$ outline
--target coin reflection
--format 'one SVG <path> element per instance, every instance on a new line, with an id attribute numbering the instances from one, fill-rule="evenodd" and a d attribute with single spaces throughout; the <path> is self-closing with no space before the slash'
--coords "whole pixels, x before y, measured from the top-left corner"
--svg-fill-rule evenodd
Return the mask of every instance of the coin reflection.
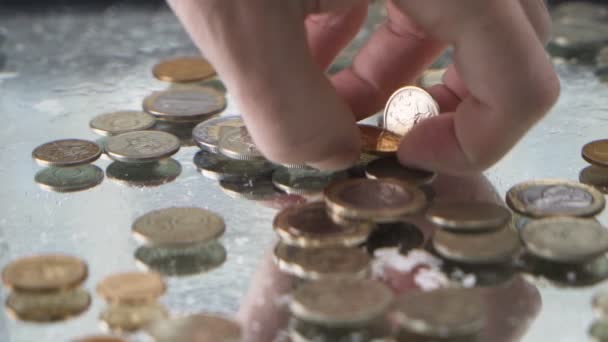
<path id="1" fill-rule="evenodd" d="M 104 175 L 103 170 L 94 165 L 88 164 L 84 165 L 69 167 L 48 167 L 36 173 L 35 178 L 35 182 L 42 188 L 49 191 L 58 192 L 72 192 L 86 190 L 98 185 L 103 181 Z"/>
<path id="2" fill-rule="evenodd" d="M 147 270 L 153 270 L 167 276 L 184 276 L 193 275 L 205 272 L 221 266 L 226 259 L 227 253 L 225 248 L 219 241 L 214 241 L 202 244 L 195 244 L 183 247 L 175 246 L 164 246 L 160 245 L 152 246 L 142 246 L 137 249 L 134 256 L 139 266 Z"/>
<path id="3" fill-rule="evenodd" d="M 195 143 L 192 137 L 192 132 L 194 128 L 198 122 L 192 123 L 188 122 L 184 123 L 180 123 L 165 121 L 157 121 L 155 125 L 152 130 L 160 131 L 172 134 L 178 138 L 182 147 L 186 147 L 195 146 Z"/>
<path id="4" fill-rule="evenodd" d="M 106 172 L 108 178 L 114 181 L 128 185 L 137 187 L 158 186 L 173 181 L 181 174 L 182 168 L 179 162 L 173 159 L 167 159 L 156 162 L 136 164 L 134 163 L 113 162 L 107 167 Z"/>
<path id="5" fill-rule="evenodd" d="M 72 290 L 46 293 L 47 292 L 25 292 L 15 291 L 11 292 L 7 299 L 5 304 L 8 313 L 17 319 L 36 322 L 50 322 L 64 320 L 80 314 L 89 308 L 91 301 L 91 296 L 87 291 L 81 288 L 77 288 Z"/>
<path id="6" fill-rule="evenodd" d="M 406 254 L 413 249 L 422 247 L 424 243 L 424 236 L 420 229 L 416 225 L 406 222 L 396 222 L 398 223 L 378 224 L 377 228 L 370 235 L 365 245 L 368 252 L 373 255 L 374 251 L 381 248 L 399 248 L 400 252 L 405 255 Z"/>
<path id="7" fill-rule="evenodd" d="M 580 264 L 566 264 L 544 260 L 526 253 L 521 259 L 521 266 L 526 277 L 532 281 L 541 282 L 546 281 L 558 287 L 584 287 L 596 285 L 608 279 L 608 256 L 605 255 L 588 262 Z"/>

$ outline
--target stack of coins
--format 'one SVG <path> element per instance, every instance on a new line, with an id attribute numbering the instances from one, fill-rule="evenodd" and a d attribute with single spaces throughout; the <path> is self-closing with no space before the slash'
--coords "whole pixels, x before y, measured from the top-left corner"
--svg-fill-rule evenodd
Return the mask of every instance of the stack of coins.
<path id="1" fill-rule="evenodd" d="M 109 330 L 119 332 L 130 332 L 138 330 L 146 325 L 158 320 L 167 318 L 169 316 L 167 311 L 162 305 L 157 302 L 158 298 L 164 294 L 166 290 L 166 286 L 162 277 L 156 273 L 151 273 L 130 272 L 115 274 L 107 277 L 100 282 L 97 286 L 97 292 L 102 298 L 108 302 L 108 307 L 101 313 L 100 318 L 102 322 Z"/>
<path id="2" fill-rule="evenodd" d="M 603 139 L 590 142 L 583 146 L 582 151 L 582 158 L 591 164 L 579 172 L 579 180 L 580 182 L 594 187 L 601 192 L 608 195 L 608 139 Z"/>
<path id="3" fill-rule="evenodd" d="M 161 320 L 153 323 L 146 327 L 147 334 L 152 337 L 154 342 L 176 342 L 180 341 L 205 342 L 240 342 L 244 341 L 243 336 L 242 329 L 238 323 L 230 319 L 216 315 L 204 314 L 195 314 L 191 315 L 168 320 Z"/>
<path id="4" fill-rule="evenodd" d="M 226 251 L 224 247 L 218 240 L 223 234 L 225 230 L 224 220 L 220 216 L 205 209 L 192 207 L 184 208 L 173 207 L 152 211 L 136 219 L 132 226 L 132 231 L 136 239 L 146 244 L 136 250 L 135 257 L 139 265 L 146 269 L 150 269 L 168 276 L 180 276 L 196 274 L 213 269 L 221 265 L 226 259 Z"/>
<path id="5" fill-rule="evenodd" d="M 595 294 L 592 299 L 592 307 L 596 318 L 593 322 L 589 328 L 588 333 L 590 341 L 597 342 L 603 342 L 608 341 L 608 291 L 604 288 Z"/>
<path id="6" fill-rule="evenodd" d="M 91 302 L 91 297 L 88 292 L 80 287 L 87 277 L 88 273 L 86 264 L 78 258 L 66 255 L 50 254 L 22 258 L 9 263 L 2 272 L 3 283 L 12 290 L 5 303 L 7 311 L 15 318 L 20 320 L 38 322 L 46 322 L 59 321 L 78 315 L 87 310 Z"/>

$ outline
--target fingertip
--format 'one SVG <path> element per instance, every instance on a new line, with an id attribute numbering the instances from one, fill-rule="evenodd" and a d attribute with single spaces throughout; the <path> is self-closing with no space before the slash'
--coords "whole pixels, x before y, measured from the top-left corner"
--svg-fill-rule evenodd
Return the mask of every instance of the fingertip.
<path id="1" fill-rule="evenodd" d="M 327 158 L 317 161 L 306 163 L 310 166 L 320 170 L 329 171 L 340 171 L 345 170 L 351 167 L 359 160 L 360 154 L 360 149 L 358 145 L 356 148 L 350 147 L 341 152 L 332 155 Z"/>

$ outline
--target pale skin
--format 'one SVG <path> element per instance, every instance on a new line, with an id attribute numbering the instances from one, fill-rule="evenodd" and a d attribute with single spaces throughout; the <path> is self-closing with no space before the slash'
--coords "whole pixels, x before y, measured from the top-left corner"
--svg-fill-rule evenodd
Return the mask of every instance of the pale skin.
<path id="1" fill-rule="evenodd" d="M 403 85 L 411 84 L 448 45 L 454 48 L 454 63 L 443 76 L 443 83 L 427 89 L 440 105 L 442 114 L 419 124 L 402 139 L 398 155 L 403 164 L 451 174 L 463 174 L 482 171 L 497 162 L 555 103 L 559 94 L 559 81 L 543 47 L 549 36 L 550 22 L 543 0 L 387 0 L 388 17 L 353 60 L 352 66 L 329 78 L 323 72 L 358 31 L 366 16 L 368 0 L 169 0 L 170 4 L 195 43 L 212 63 L 240 106 L 245 121 L 255 142 L 268 159 L 279 163 L 306 164 L 325 169 L 344 169 L 358 159 L 360 148 L 356 122 L 382 109 L 391 93 Z"/>

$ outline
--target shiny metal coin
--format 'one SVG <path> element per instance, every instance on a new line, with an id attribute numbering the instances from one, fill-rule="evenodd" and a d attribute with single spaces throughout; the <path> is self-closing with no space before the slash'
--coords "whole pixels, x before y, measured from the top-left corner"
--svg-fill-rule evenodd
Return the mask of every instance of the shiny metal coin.
<path id="1" fill-rule="evenodd" d="M 264 160 L 249 161 L 232 159 L 206 151 L 199 151 L 194 157 L 194 163 L 200 173 L 211 179 L 218 180 L 244 180 L 256 178 L 271 174 L 276 169 L 274 165 Z"/>
<path id="2" fill-rule="evenodd" d="M 94 187 L 102 182 L 104 178 L 104 172 L 98 166 L 87 164 L 70 167 L 51 167 L 43 169 L 36 173 L 35 178 L 35 182 L 44 189 L 56 192 L 71 192 L 85 190 Z"/>
<path id="3" fill-rule="evenodd" d="M 8 313 L 18 320 L 37 322 L 51 322 L 64 320 L 79 315 L 89 308 L 91 301 L 91 297 L 87 291 L 81 288 L 77 288 L 65 291 L 49 292 L 42 293 L 14 291 L 9 294 L 5 304 Z"/>
<path id="4" fill-rule="evenodd" d="M 64 140 L 58 140 L 43 144 L 35 148 L 32 153 L 33 159 L 39 164 L 45 166 L 56 166 L 60 167 L 67 166 L 76 166 L 90 163 L 98 159 L 101 154 L 101 148 L 95 143 L 90 141 L 77 139 L 66 139 Z"/>
<path id="5" fill-rule="evenodd" d="M 395 153 L 398 149 L 401 140 L 401 136 L 387 130 L 375 126 L 361 124 L 357 125 L 360 131 L 361 143 L 363 153 L 373 153 L 383 155 Z"/>
<path id="6" fill-rule="evenodd" d="M 214 153 L 219 153 L 219 148 L 220 132 L 222 127 L 226 127 L 239 128 L 244 127 L 245 124 L 240 116 L 228 116 L 224 117 L 219 117 L 207 120 L 200 123 L 193 129 L 192 136 L 196 144 L 201 148 Z"/>
<path id="7" fill-rule="evenodd" d="M 139 163 L 156 161 L 168 158 L 177 152 L 180 147 L 180 142 L 178 138 L 168 133 L 156 131 L 138 131 L 121 134 L 111 137 L 107 140 L 106 149 L 108 156 L 117 161 L 128 163 Z"/>
<path id="8" fill-rule="evenodd" d="M 150 303 L 155 301 L 166 292 L 166 285 L 164 280 L 159 273 L 151 272 L 129 272 L 123 273 L 113 274 L 102 279 L 98 284 L 96 288 L 97 293 L 107 301 L 111 303 L 135 304 Z"/>
<path id="9" fill-rule="evenodd" d="M 608 167 L 608 139 L 603 139 L 590 142 L 583 146 L 582 151 L 582 155 L 583 159 L 590 163 L 600 167 Z"/>
<path id="10" fill-rule="evenodd" d="M 579 181 L 584 184 L 586 184 L 593 187 L 604 194 L 608 194 L 608 167 L 602 167 L 591 165 L 580 171 L 579 176 Z"/>
<path id="11" fill-rule="evenodd" d="M 116 112 L 108 113 L 97 116 L 90 121 L 89 125 L 92 130 L 97 133 L 104 136 L 109 136 L 116 135 L 133 131 L 145 130 L 150 128 L 155 125 L 156 121 L 154 117 L 146 113 L 139 111 L 120 111 Z"/>
<path id="12" fill-rule="evenodd" d="M 501 228 L 511 220 L 511 213 L 507 208 L 490 202 L 468 201 L 469 202 L 462 201 L 458 202 L 434 202 L 426 212 L 426 218 L 433 223 L 443 228 L 457 231 L 472 232 L 494 230 Z"/>
<path id="13" fill-rule="evenodd" d="M 176 247 L 174 245 L 166 246 L 161 245 L 155 246 L 142 246 L 137 249 L 134 256 L 138 266 L 145 270 L 152 270 L 160 273 L 166 276 L 186 276 L 198 274 L 206 272 L 221 266 L 226 260 L 227 252 L 223 245 L 216 241 L 212 241 L 207 243 Z"/>
<path id="14" fill-rule="evenodd" d="M 328 172 L 310 168 L 302 169 L 289 169 L 284 167 L 280 167 L 275 169 L 272 175 L 272 182 L 277 188 L 289 194 L 304 195 L 312 195 L 322 193 L 324 188 L 328 186 L 332 182 L 336 180 L 347 178 L 347 174 L 343 172 Z"/>
<path id="15" fill-rule="evenodd" d="M 226 108 L 226 100 L 224 95 L 213 88 L 207 87 L 192 87 L 186 88 L 172 89 L 156 92 L 144 99 L 143 106 L 144 111 L 154 116 L 158 120 L 178 122 L 199 122 L 219 113 Z"/>
<path id="16" fill-rule="evenodd" d="M 239 128 L 223 127 L 220 131 L 221 138 L 218 145 L 218 149 L 221 154 L 232 159 L 253 161 L 254 160 L 262 160 L 265 158 L 257 148 L 245 126 Z"/>
<path id="17" fill-rule="evenodd" d="M 239 342 L 243 341 L 243 334 L 241 326 L 237 322 L 230 319 L 215 315 L 205 314 L 196 314 L 168 320 L 163 320 L 155 322 L 145 329 L 148 334 L 153 338 L 155 342 L 176 342 L 180 341 L 205 342 Z"/>
<path id="18" fill-rule="evenodd" d="M 431 95 L 421 88 L 411 86 L 407 86 L 397 90 L 389 99 L 385 108 L 383 121 L 385 129 L 402 136 L 411 130 L 419 122 L 438 115 L 440 111 L 437 102 L 433 99 Z"/>
<path id="19" fill-rule="evenodd" d="M 59 291 L 73 288 L 82 284 L 88 275 L 88 269 L 86 263 L 79 258 L 67 255 L 59 254 L 42 254 L 18 259 L 6 265 L 2 272 L 2 282 L 8 287 L 16 291 L 40 292 L 53 291 Z"/>
<path id="20" fill-rule="evenodd" d="M 106 328 L 111 331 L 118 332 L 134 332 L 154 322 L 168 318 L 169 314 L 162 304 L 155 303 L 139 304 L 134 305 L 130 304 L 110 303 L 100 315 L 100 319 Z"/>
<path id="21" fill-rule="evenodd" d="M 395 156 L 391 156 L 371 161 L 365 168 L 365 174 L 367 178 L 374 179 L 379 179 L 390 178 L 397 179 L 419 186 L 431 184 L 438 175 L 434 172 L 419 169 L 409 168 L 402 165 Z"/>
<path id="22" fill-rule="evenodd" d="M 215 70 L 211 64 L 205 59 L 201 57 L 177 57 L 165 60 L 164 60 L 155 65 L 152 72 L 154 77 L 162 81 L 180 83 L 201 81 L 211 77 L 216 74 Z"/>
<path id="23" fill-rule="evenodd" d="M 130 163 L 114 162 L 109 165 L 106 170 L 106 174 L 109 179 L 131 186 L 137 187 L 158 186 L 173 181 L 181 174 L 182 168 L 180 163 L 173 159 L 165 159 L 157 162 L 140 164 Z"/>
<path id="24" fill-rule="evenodd" d="M 375 250 L 383 248 L 398 248 L 400 252 L 405 255 L 410 251 L 417 248 L 421 248 L 424 244 L 425 240 L 422 232 L 416 225 L 406 222 L 397 222 L 393 223 L 379 224 L 376 229 L 374 229 L 368 238 L 365 245 L 367 250 L 370 255 L 373 255 Z"/>

